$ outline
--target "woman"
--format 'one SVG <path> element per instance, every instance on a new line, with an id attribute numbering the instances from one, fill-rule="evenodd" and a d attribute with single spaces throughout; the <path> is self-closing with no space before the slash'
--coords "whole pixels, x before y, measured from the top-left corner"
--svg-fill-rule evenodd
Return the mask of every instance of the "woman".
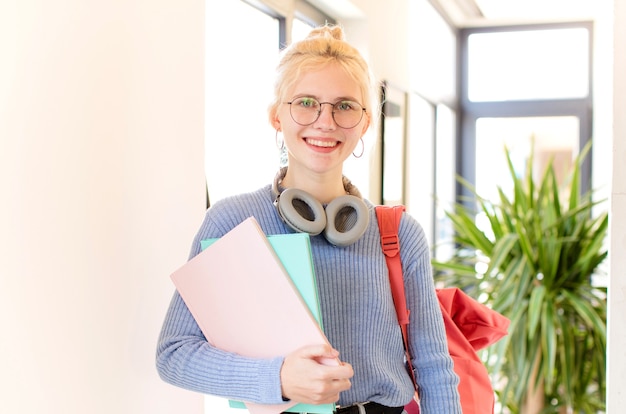
<path id="1" fill-rule="evenodd" d="M 325 332 L 332 347 L 322 345 L 303 348 L 282 357 L 269 360 L 255 360 L 227 353 L 208 344 L 180 296 L 175 292 L 158 343 L 157 369 L 164 380 L 180 387 L 208 394 L 265 404 L 278 404 L 287 400 L 311 404 L 337 403 L 340 412 L 363 412 L 400 414 L 414 395 L 414 386 L 405 368 L 403 345 L 391 295 L 385 259 L 380 246 L 380 236 L 372 203 L 362 199 L 359 192 L 343 174 L 343 164 L 355 151 L 371 122 L 374 90 L 367 65 L 357 50 L 344 41 L 342 28 L 329 25 L 312 30 L 308 38 L 285 49 L 278 67 L 274 101 L 269 108 L 269 118 L 288 154 L 288 166 L 279 171 L 274 182 L 254 192 L 220 200 L 209 209 L 193 243 L 191 258 L 200 252 L 200 240 L 220 237 L 248 217 L 254 216 L 266 234 L 283 234 L 295 231 L 306 231 L 312 234 L 311 245 L 318 285 Z M 404 213 L 400 229 L 401 246 L 408 306 L 411 310 L 410 337 L 423 414 L 461 413 L 457 389 L 458 379 L 447 351 L 445 332 L 430 269 L 429 249 L 422 227 L 410 216 Z M 309 229 L 311 210 L 321 209 L 329 218 L 324 228 Z M 324 358 L 340 358 L 340 366 L 328 366 L 317 362 Z"/>

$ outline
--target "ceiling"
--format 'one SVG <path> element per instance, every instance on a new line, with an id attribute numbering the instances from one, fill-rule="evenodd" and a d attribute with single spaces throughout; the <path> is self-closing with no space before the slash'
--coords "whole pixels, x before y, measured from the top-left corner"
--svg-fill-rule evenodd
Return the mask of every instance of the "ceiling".
<path id="1" fill-rule="evenodd" d="M 529 23 L 539 23 L 569 21 L 584 21 L 595 20 L 612 2 L 605 0 L 429 0 L 432 5 L 446 15 L 455 27 L 464 27 Z M 345 19 L 358 19 L 364 17 L 363 13 L 352 0 L 306 0 L 325 13 Z"/>
<path id="2" fill-rule="evenodd" d="M 569 21 L 583 21 L 594 20 L 602 13 L 612 6 L 613 1 L 605 0 L 429 0 L 435 7 L 445 14 L 456 27 L 465 27 L 491 25 Z M 306 0 L 310 3 L 324 12 L 345 19 L 358 19 L 364 16 L 353 0 Z"/>
<path id="3" fill-rule="evenodd" d="M 434 4 L 444 10 L 456 26 L 460 27 L 501 24 L 532 23 L 567 21 L 594 20 L 607 5 L 607 0 L 430 0 Z"/>

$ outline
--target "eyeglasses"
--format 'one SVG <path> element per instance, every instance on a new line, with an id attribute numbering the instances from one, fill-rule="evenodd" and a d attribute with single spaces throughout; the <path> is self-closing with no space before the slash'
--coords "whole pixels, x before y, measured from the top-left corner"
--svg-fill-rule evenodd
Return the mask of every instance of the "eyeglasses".
<path id="1" fill-rule="evenodd" d="M 333 119 L 338 126 L 345 129 L 349 129 L 354 127 L 359 124 L 366 109 L 357 102 L 348 100 L 341 100 L 335 103 L 325 102 L 320 102 L 314 98 L 308 97 L 302 97 L 294 99 L 290 102 L 283 103 L 290 105 L 290 114 L 293 120 L 300 125 L 305 126 L 311 125 L 318 120 L 322 110 L 322 105 L 327 104 L 332 106 L 332 115 Z"/>

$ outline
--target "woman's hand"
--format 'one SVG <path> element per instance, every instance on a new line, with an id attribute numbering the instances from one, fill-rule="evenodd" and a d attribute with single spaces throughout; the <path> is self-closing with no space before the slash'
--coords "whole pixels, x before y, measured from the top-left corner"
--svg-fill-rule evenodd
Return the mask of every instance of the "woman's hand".
<path id="1" fill-rule="evenodd" d="M 339 362 L 338 358 L 339 352 L 328 345 L 304 347 L 286 356 L 280 372 L 283 397 L 296 402 L 310 404 L 326 404 L 338 401 L 340 392 L 347 390 L 352 386 L 350 380 L 354 373 L 352 367 L 349 363 Z M 338 365 L 327 365 L 329 361 L 338 361 Z"/>

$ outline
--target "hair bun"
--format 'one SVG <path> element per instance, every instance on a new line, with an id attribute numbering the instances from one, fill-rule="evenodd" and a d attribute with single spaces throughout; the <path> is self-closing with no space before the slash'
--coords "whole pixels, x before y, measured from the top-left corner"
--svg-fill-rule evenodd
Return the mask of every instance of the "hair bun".
<path id="1" fill-rule="evenodd" d="M 344 32 L 341 26 L 336 25 L 326 24 L 326 25 L 314 28 L 311 31 L 307 37 L 307 39 L 319 37 L 329 37 L 337 40 L 341 40 L 341 41 L 345 40 Z"/>

